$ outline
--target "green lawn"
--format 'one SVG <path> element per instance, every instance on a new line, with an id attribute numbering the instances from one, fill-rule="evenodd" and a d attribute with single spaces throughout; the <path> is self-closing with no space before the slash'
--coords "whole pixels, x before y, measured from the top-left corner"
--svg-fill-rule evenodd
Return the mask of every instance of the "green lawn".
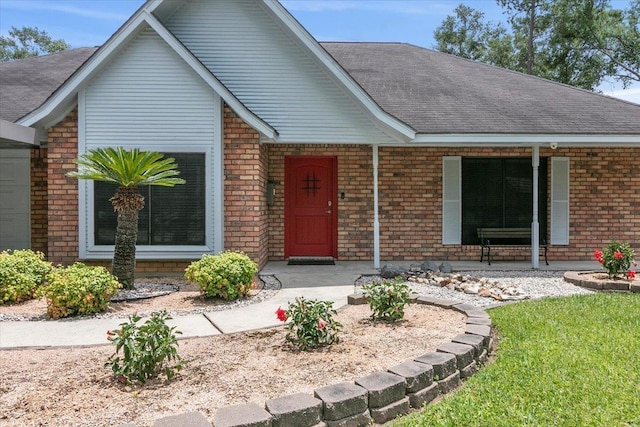
<path id="1" fill-rule="evenodd" d="M 640 426 L 640 294 L 599 294 L 547 299 L 508 305 L 488 311 L 499 332 L 499 345 L 496 359 L 467 381 L 461 389 L 445 397 L 441 402 L 428 406 L 424 411 L 399 419 L 394 426 Z"/>

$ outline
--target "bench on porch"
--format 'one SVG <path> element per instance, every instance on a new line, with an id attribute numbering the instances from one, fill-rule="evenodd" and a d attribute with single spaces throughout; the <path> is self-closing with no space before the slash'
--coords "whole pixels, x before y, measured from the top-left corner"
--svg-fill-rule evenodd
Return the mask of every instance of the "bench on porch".
<path id="1" fill-rule="evenodd" d="M 487 252 L 488 265 L 491 265 L 491 248 L 500 247 L 531 247 L 531 228 L 477 228 L 477 233 L 481 243 L 481 257 L 480 261 L 483 262 L 485 251 L 485 247 Z M 540 243 L 539 247 L 544 249 L 544 257 L 546 265 L 549 265 L 547 258 L 547 252 L 548 246 L 546 240 L 543 239 Z M 529 243 L 521 243 L 526 240 Z"/>

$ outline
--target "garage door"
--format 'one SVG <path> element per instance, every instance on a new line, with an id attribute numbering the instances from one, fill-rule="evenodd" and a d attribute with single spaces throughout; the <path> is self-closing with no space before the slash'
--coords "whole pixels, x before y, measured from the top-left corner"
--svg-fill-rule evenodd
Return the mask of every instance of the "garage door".
<path id="1" fill-rule="evenodd" d="M 29 149 L 18 150 L 0 149 L 0 250 L 11 249 L 24 249 L 30 247 L 30 153 Z"/>

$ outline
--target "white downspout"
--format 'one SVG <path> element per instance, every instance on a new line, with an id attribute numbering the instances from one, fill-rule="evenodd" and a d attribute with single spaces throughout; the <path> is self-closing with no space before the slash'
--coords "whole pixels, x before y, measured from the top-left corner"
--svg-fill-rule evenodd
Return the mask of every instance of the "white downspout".
<path id="1" fill-rule="evenodd" d="M 539 268 L 539 219 L 538 215 L 539 205 L 539 200 L 538 196 L 539 192 L 539 164 L 540 160 L 539 155 L 539 146 L 532 146 L 533 186 L 533 211 L 531 231 L 532 253 L 531 260 L 533 269 L 536 270 Z"/>
<path id="2" fill-rule="evenodd" d="M 378 146 L 373 144 L 372 149 L 373 173 L 373 205 L 374 215 L 373 222 L 374 264 L 374 268 L 380 268 L 380 232 L 378 204 Z"/>

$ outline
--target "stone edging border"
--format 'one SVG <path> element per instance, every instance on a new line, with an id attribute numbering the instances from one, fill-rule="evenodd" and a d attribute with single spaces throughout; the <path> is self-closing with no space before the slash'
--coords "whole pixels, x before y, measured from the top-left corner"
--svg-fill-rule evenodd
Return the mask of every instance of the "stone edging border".
<path id="1" fill-rule="evenodd" d="M 596 273 L 592 271 L 587 272 L 581 271 L 566 271 L 563 276 L 564 280 L 577 286 L 594 290 L 632 292 L 640 293 L 640 280 L 627 281 L 613 280 L 608 279 L 600 280 L 590 280 L 584 277 L 586 275 Z"/>
<path id="2" fill-rule="evenodd" d="M 411 296 L 411 303 L 430 305 L 458 311 L 467 316 L 465 332 L 442 344 L 435 351 L 389 368 L 386 372 L 376 372 L 351 382 L 345 382 L 320 388 L 314 391 L 314 396 L 303 393 L 268 400 L 263 407 L 252 403 L 221 408 L 214 415 L 214 427 L 326 427 L 367 426 L 373 422 L 382 424 L 431 402 L 439 395 L 448 393 L 460 386 L 462 381 L 476 373 L 480 365 L 486 363 L 494 344 L 492 336 L 492 323 L 485 309 L 457 301 L 440 299 L 415 294 Z M 201 412 L 191 412 L 159 419 L 153 423 L 153 427 L 213 427 Z M 366 304 L 366 298 L 360 293 L 348 296 L 348 305 Z M 118 427 L 134 427 L 134 424 L 123 424 Z"/>

